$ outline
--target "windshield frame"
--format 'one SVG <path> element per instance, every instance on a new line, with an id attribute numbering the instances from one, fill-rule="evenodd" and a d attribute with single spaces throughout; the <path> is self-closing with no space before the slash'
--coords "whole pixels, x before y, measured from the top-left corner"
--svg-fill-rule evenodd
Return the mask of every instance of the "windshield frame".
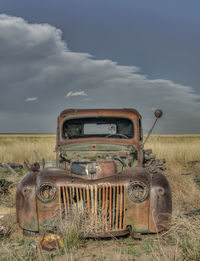
<path id="1" fill-rule="evenodd" d="M 71 141 L 92 139 L 104 139 L 111 140 L 109 139 L 126 140 L 132 140 L 135 138 L 137 129 L 136 130 L 136 125 L 135 120 L 130 118 L 130 117 L 119 116 L 105 115 L 96 115 L 98 116 L 92 115 L 79 115 L 81 116 L 71 117 L 65 117 L 62 119 L 62 123 L 60 127 L 60 140 L 63 141 Z M 91 136 L 88 135 L 84 137 L 84 136 L 79 137 L 70 139 L 65 139 L 63 136 L 63 128 L 66 121 L 80 119 L 84 119 L 87 118 L 111 118 L 122 119 L 126 119 L 132 123 L 133 133 L 133 134 L 129 139 L 128 135 L 127 138 L 120 136 L 121 137 L 117 137 L 117 134 L 114 134 L 109 137 L 97 135 Z"/>

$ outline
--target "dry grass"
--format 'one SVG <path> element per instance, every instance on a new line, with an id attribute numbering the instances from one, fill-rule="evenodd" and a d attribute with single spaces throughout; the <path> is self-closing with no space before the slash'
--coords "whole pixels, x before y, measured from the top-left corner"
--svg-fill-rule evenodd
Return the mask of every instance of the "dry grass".
<path id="1" fill-rule="evenodd" d="M 13 134 L 5 135 L 7 134 L 3 134 L 1 135 L 0 136 L 0 162 L 12 162 L 23 163 L 25 158 L 27 158 L 32 162 L 36 160 L 33 153 L 34 149 L 38 154 L 40 158 L 44 157 L 46 159 L 55 159 L 55 152 L 56 136 L 52 134 Z"/>
<path id="2" fill-rule="evenodd" d="M 170 240 L 172 246 L 164 246 L 161 244 L 157 244 L 158 249 L 152 249 L 153 260 L 196 260 L 200 260 L 200 222 L 199 215 L 197 216 L 188 217 L 180 216 L 181 213 L 191 211 L 200 208 L 200 193 L 199 189 L 193 180 L 194 174 L 199 175 L 200 173 L 200 135 L 152 135 L 146 145 L 146 148 L 151 148 L 158 158 L 165 158 L 167 161 L 167 168 L 166 175 L 171 185 L 173 197 L 173 215 L 171 228 L 166 235 Z M 158 240 L 162 241 L 162 237 L 158 236 Z"/>
<path id="3" fill-rule="evenodd" d="M 158 158 L 165 158 L 167 162 L 167 168 L 166 175 L 170 183 L 172 189 L 173 199 L 173 210 L 175 214 L 181 211 L 189 211 L 195 209 L 200 208 L 200 199 L 199 190 L 197 186 L 193 180 L 193 174 L 200 174 L 200 135 L 152 135 L 146 145 L 146 148 L 151 148 Z"/>
<path id="4" fill-rule="evenodd" d="M 200 208 L 200 194 L 198 186 L 195 183 L 192 177 L 182 175 L 182 172 L 174 171 L 169 171 L 166 174 L 172 190 L 172 192 L 173 214 L 178 214 L 184 212 L 192 211 L 192 210 Z"/>
<path id="5" fill-rule="evenodd" d="M 171 237 L 177 250 L 176 252 L 177 258 L 176 260 L 181 257 L 186 260 L 200 260 L 200 225 L 199 216 L 185 217 L 180 217 L 174 216 L 172 219 L 172 225 L 170 229 L 167 233 L 167 235 Z"/>
<path id="6" fill-rule="evenodd" d="M 195 161 L 200 161 L 200 135 L 152 135 L 149 139 L 145 147 L 147 148 L 151 148 L 152 149 L 154 153 L 156 153 L 158 158 L 166 158 L 168 167 L 170 167 L 174 169 L 178 169 L 178 170 L 187 168 L 188 166 L 188 162 Z"/>
<path id="7" fill-rule="evenodd" d="M 60 223 L 60 216 L 58 219 L 58 226 L 61 233 L 67 234 L 69 229 L 69 228 L 73 228 L 73 230 L 77 230 L 77 231 L 81 236 L 85 238 L 94 237 L 94 235 L 98 236 L 100 234 L 104 233 L 108 227 L 108 222 L 107 217 L 105 213 L 105 211 L 98 209 L 98 213 L 96 214 L 92 212 L 92 213 L 88 214 L 88 211 L 84 209 L 79 209 L 78 211 L 74 211 L 64 219 Z M 112 237 L 112 234 L 109 235 Z"/>

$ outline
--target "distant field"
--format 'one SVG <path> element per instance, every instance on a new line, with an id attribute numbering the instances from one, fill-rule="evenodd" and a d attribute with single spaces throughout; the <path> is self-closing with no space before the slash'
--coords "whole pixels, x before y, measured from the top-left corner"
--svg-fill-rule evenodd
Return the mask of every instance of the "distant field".
<path id="1" fill-rule="evenodd" d="M 56 138 L 55 134 L 0 134 L 0 162 L 12 162 L 23 163 L 25 158 L 28 158 L 30 162 L 32 162 L 36 160 L 33 153 L 34 149 L 42 159 L 43 156 L 46 159 L 54 159 L 55 157 L 55 150 Z"/>
<path id="2" fill-rule="evenodd" d="M 46 159 L 55 159 L 55 152 L 56 136 L 53 134 L 0 134 L 0 162 L 4 161 L 7 162 L 18 162 L 23 163 L 24 159 L 27 158 L 31 161 L 35 161 L 33 150 L 37 152 L 40 157 L 44 157 Z M 185 167 L 191 161 L 196 161 L 200 160 L 200 135 L 152 135 L 148 141 L 145 147 L 147 148 L 151 148 L 156 155 L 160 158 L 166 158 L 168 166 L 175 168 Z"/>
<path id="3" fill-rule="evenodd" d="M 178 168 L 187 167 L 188 162 L 195 161 L 200 161 L 200 135 L 152 135 L 147 143 L 145 147 L 148 148 L 152 148 L 153 152 L 156 153 L 158 158 L 165 158 L 167 161 L 168 166 L 175 168 L 180 167 Z"/>

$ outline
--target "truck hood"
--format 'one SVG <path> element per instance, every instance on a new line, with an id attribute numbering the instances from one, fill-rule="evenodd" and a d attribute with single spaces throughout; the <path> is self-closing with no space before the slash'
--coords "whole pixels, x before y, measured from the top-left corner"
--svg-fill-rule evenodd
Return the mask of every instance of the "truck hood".
<path id="1" fill-rule="evenodd" d="M 123 144 L 99 143 L 83 142 L 85 143 L 79 143 L 64 145 L 59 148 L 59 155 L 62 160 L 64 160 L 65 164 L 62 168 L 71 169 L 71 163 L 74 162 L 99 162 L 99 167 L 105 169 L 99 172 L 105 172 L 105 176 L 113 174 L 122 170 L 125 165 L 133 165 L 133 162 L 137 160 L 137 152 L 136 148 L 132 145 Z M 115 160 L 116 169 L 113 165 L 111 161 L 115 159 L 117 162 Z M 107 167 L 111 171 L 106 171 Z M 98 177 L 103 175 L 99 173 Z M 104 163 L 102 162 L 99 161 L 104 161 Z M 107 166 L 106 168 L 106 164 L 108 164 Z"/>
<path id="2" fill-rule="evenodd" d="M 115 144 L 108 142 L 109 143 L 91 142 L 85 142 L 83 143 L 73 143 L 65 145 L 60 146 L 58 150 L 63 151 L 86 151 L 90 150 L 97 151 L 118 151 L 124 150 L 128 151 L 132 151 L 135 147 L 132 145 L 128 144 L 114 143 Z"/>
<path id="3" fill-rule="evenodd" d="M 138 167 L 134 167 L 136 168 L 132 168 L 122 171 L 122 172 L 115 175 L 103 178 L 101 178 L 94 180 L 87 180 L 71 175 L 72 176 L 66 175 L 65 171 L 61 169 L 55 168 L 47 168 L 40 171 L 37 176 L 36 183 L 36 187 L 39 188 L 41 184 L 47 184 L 51 183 L 58 186 L 69 185 L 78 185 L 83 186 L 92 185 L 99 184 L 97 185 L 108 184 L 122 184 L 127 185 L 133 182 L 134 181 L 141 181 L 148 185 L 149 186 L 151 181 L 150 176 L 150 175 L 147 169 L 142 168 Z"/>

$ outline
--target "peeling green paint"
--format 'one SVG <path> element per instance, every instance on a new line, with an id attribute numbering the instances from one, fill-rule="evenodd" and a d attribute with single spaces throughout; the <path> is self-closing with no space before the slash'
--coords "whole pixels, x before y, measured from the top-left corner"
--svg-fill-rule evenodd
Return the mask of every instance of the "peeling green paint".
<path id="1" fill-rule="evenodd" d="M 107 158 L 121 158 L 125 163 L 127 167 L 125 168 L 132 167 L 136 167 L 138 164 L 137 155 L 137 151 L 134 147 L 130 145 L 112 144 L 101 144 L 95 143 L 95 149 L 92 149 L 92 146 L 94 146 L 94 144 L 89 142 L 90 143 L 82 144 L 77 144 L 63 145 L 63 146 L 59 148 L 59 152 L 66 158 L 71 161 L 78 161 L 81 159 L 86 161 L 95 160 L 99 160 Z M 117 169 L 117 173 L 123 170 L 122 164 L 120 162 L 116 161 Z M 63 168 L 65 167 L 65 163 L 61 161 L 60 163 L 60 167 Z M 126 157 L 121 157 L 122 153 L 126 154 Z"/>
<path id="2" fill-rule="evenodd" d="M 41 230 L 45 230 L 45 231 L 49 230 L 53 230 L 55 227 L 60 225 L 60 220 L 58 215 L 54 215 L 53 217 L 46 219 L 41 222 L 40 221 L 39 228 Z"/>
<path id="3" fill-rule="evenodd" d="M 38 231 L 38 228 L 35 222 L 34 218 L 31 218 L 30 223 L 27 223 L 24 219 L 23 222 L 23 228 L 31 231 Z"/>
<path id="4" fill-rule="evenodd" d="M 131 145 L 125 145 L 120 143 L 120 144 L 107 143 L 91 142 L 88 142 L 84 143 L 72 144 L 62 145 L 62 149 L 61 147 L 60 150 L 71 151 L 75 151 L 73 150 L 80 151 L 87 151 L 92 149 L 93 152 L 98 151 L 96 152 L 103 151 L 125 151 L 123 150 L 130 151 L 130 153 L 133 149 L 133 146 Z M 95 149 L 93 146 L 95 143 Z"/>

